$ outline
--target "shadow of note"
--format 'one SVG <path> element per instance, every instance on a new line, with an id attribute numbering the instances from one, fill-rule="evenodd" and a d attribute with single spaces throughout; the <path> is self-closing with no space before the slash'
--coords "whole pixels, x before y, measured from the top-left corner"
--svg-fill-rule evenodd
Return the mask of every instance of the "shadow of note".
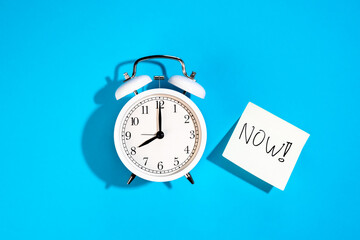
<path id="1" fill-rule="evenodd" d="M 124 106 L 133 95 L 127 96 L 117 101 L 115 98 L 115 90 L 121 85 L 123 81 L 118 79 L 118 71 L 125 65 L 133 64 L 135 60 L 122 62 L 116 65 L 113 79 L 106 77 L 106 84 L 95 93 L 94 101 L 98 106 L 90 115 L 85 124 L 83 131 L 81 144 L 83 153 L 87 164 L 93 173 L 99 178 L 105 182 L 105 187 L 108 188 L 111 186 L 124 187 L 137 187 L 149 182 L 138 177 L 137 176 L 130 185 L 127 185 L 127 181 L 131 174 L 131 173 L 123 164 L 117 155 L 114 143 L 114 126 L 118 115 L 123 106 Z M 155 65 L 161 69 L 162 74 L 166 76 L 165 67 L 161 63 L 154 61 L 148 61 L 145 63 Z M 171 183 L 164 183 L 167 188 L 171 189 Z"/>
<path id="2" fill-rule="evenodd" d="M 253 175 L 225 158 L 222 155 L 231 136 L 235 128 L 238 121 L 238 119 L 231 128 L 221 140 L 219 143 L 208 156 L 207 159 L 234 175 L 249 183 L 254 186 L 267 193 L 269 193 L 273 186 L 269 184 Z"/>

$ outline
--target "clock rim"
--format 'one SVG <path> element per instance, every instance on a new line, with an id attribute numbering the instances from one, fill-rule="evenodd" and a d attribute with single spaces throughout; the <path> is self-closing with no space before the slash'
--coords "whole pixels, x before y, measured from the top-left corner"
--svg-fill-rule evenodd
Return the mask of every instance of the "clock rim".
<path id="1" fill-rule="evenodd" d="M 183 94 L 173 90 L 169 89 L 161 88 L 144 91 L 138 94 L 129 100 L 123 107 L 119 113 L 115 123 L 114 132 L 114 142 L 117 154 L 120 159 L 127 169 L 137 176 L 146 180 L 157 182 L 166 182 L 174 180 L 179 178 L 190 172 L 197 164 L 200 160 L 204 152 L 206 144 L 207 138 L 207 133 L 206 124 L 202 114 L 200 110 L 192 100 Z M 193 111 L 197 118 L 199 122 L 199 126 L 201 133 L 200 142 L 199 147 L 196 154 L 193 158 L 194 159 L 182 169 L 177 172 L 176 173 L 164 176 L 150 175 L 140 169 L 131 163 L 126 154 L 122 148 L 121 140 L 120 125 L 125 116 L 129 109 L 133 104 L 141 99 L 154 94 L 167 94 L 174 97 L 178 98 L 186 103 Z"/>

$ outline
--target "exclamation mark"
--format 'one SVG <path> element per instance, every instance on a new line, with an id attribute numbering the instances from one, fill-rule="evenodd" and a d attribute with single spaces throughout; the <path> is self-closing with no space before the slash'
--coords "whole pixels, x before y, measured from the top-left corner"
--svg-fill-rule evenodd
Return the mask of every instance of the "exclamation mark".
<path id="1" fill-rule="evenodd" d="M 278 159 L 280 162 L 284 162 L 286 160 L 284 158 L 289 151 L 292 145 L 292 143 L 291 142 L 287 142 L 284 152 L 283 157 Z"/>

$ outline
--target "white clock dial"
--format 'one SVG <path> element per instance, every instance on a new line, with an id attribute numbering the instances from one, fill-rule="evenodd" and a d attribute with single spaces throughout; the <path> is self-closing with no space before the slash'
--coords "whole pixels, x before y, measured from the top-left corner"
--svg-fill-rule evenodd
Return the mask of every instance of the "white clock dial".
<path id="1" fill-rule="evenodd" d="M 146 94 L 141 97 L 139 94 L 137 99 L 132 101 L 119 116 L 115 130 L 115 141 L 120 158 L 129 169 L 137 175 L 146 179 L 156 181 L 168 181 L 184 175 L 195 165 L 201 156 L 198 156 L 200 149 L 202 155 L 204 144 L 202 141 L 206 140 L 206 128 L 204 133 L 205 123 L 199 110 L 188 98 L 175 91 L 158 89 L 158 91 L 151 90 Z"/>

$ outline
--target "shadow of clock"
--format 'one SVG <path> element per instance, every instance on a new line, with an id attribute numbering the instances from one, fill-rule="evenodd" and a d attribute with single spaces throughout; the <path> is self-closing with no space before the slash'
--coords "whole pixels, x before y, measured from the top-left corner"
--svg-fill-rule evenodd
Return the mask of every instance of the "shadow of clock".
<path id="1" fill-rule="evenodd" d="M 117 101 L 115 98 L 115 92 L 124 80 L 118 80 L 119 69 L 125 65 L 132 65 L 135 61 L 127 61 L 118 64 L 115 68 L 113 80 L 109 77 L 105 77 L 106 85 L 97 91 L 94 97 L 94 102 L 99 105 L 99 106 L 89 117 L 84 127 L 81 142 L 83 154 L 87 164 L 93 173 L 99 178 L 105 182 L 105 188 L 109 188 L 110 186 L 123 187 L 138 187 L 149 182 L 138 177 L 134 179 L 130 185 L 127 185 L 128 178 L 130 177 L 131 173 L 123 164 L 117 155 L 114 143 L 114 127 L 117 116 L 122 108 L 132 96 L 132 94 Z M 153 64 L 161 68 L 162 74 L 166 77 L 166 72 L 165 68 L 161 63 L 154 61 L 147 61 L 146 64 Z M 171 183 L 165 183 L 166 188 L 171 188 Z"/>
<path id="2" fill-rule="evenodd" d="M 219 143 L 208 156 L 207 159 L 214 163 L 225 170 L 241 179 L 267 193 L 271 191 L 272 187 L 273 186 L 264 181 L 258 178 L 245 170 L 231 162 L 222 156 L 222 152 L 223 153 L 230 138 L 235 128 L 238 121 L 238 119 L 231 128 L 221 140 Z"/>

